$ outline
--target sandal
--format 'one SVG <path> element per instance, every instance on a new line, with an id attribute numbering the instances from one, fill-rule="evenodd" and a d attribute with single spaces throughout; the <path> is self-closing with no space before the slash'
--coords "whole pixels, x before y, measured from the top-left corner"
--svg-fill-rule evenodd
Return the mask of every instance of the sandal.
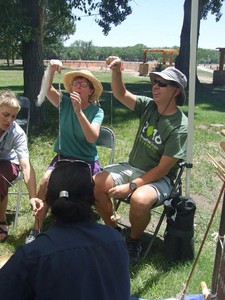
<path id="1" fill-rule="evenodd" d="M 4 229 L 0 227 L 0 234 L 5 234 L 5 238 L 1 240 L 0 239 L 0 243 L 5 242 L 8 236 L 8 225 L 6 221 L 0 221 L 0 225 L 2 225 L 6 226 L 6 230 L 2 230 Z"/>

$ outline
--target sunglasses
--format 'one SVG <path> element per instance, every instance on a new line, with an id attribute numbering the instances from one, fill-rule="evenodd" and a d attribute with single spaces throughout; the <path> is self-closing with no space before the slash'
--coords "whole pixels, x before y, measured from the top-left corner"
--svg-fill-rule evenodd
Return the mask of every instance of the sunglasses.
<path id="1" fill-rule="evenodd" d="M 81 170 L 81 174 L 83 169 L 84 170 L 87 171 L 90 175 L 91 181 L 93 181 L 91 167 L 87 162 L 80 160 L 60 159 L 62 160 L 58 160 L 54 165 L 54 167 L 63 167 L 67 166 L 71 164 L 73 164 L 74 168 L 78 168 Z"/>
<path id="2" fill-rule="evenodd" d="M 72 82 L 72 86 L 76 86 L 80 85 L 80 87 L 85 88 L 89 85 L 87 82 L 77 81 L 79 80 L 75 80 L 73 81 Z"/>
<path id="3" fill-rule="evenodd" d="M 62 160 L 58 160 L 54 165 L 55 167 L 62 166 L 66 166 L 71 164 L 71 163 L 76 166 L 81 168 L 88 169 L 90 170 L 90 166 L 87 162 L 80 160 L 76 160 L 64 159 L 60 159 Z"/>
<path id="4" fill-rule="evenodd" d="M 176 86 L 176 84 L 172 82 L 168 82 L 168 83 L 158 80 L 154 80 L 153 85 L 154 86 L 156 84 L 158 84 L 159 87 L 163 87 L 163 88 L 168 86 L 168 85 L 172 86 Z"/>

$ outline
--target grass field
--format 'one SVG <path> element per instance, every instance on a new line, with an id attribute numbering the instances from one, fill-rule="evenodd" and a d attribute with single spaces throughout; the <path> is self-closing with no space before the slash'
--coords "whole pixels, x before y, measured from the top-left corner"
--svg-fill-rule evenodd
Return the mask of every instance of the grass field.
<path id="1" fill-rule="evenodd" d="M 212 155 L 217 160 L 224 160 L 220 146 L 220 142 L 224 140 L 220 132 L 225 126 L 224 118 L 225 114 L 225 87 L 215 87 L 207 82 L 196 88 L 196 93 L 194 117 L 194 128 L 193 145 L 189 145 L 193 152 L 193 167 L 191 171 L 191 179 L 190 186 L 191 196 L 195 200 L 197 207 L 195 218 L 195 250 L 197 254 L 203 238 L 222 184 L 215 172 L 215 168 L 208 154 Z M 181 291 L 189 275 L 193 262 L 174 264 L 170 264 L 165 261 L 163 254 L 163 238 L 158 238 L 146 260 L 141 260 L 139 265 L 130 268 L 132 294 L 139 297 L 154 300 L 174 296 Z M 123 161 L 127 159 L 138 126 L 138 122 L 134 114 L 118 103 L 111 93 L 110 83 L 111 73 L 106 71 L 103 72 L 92 72 L 103 82 L 104 90 L 101 100 L 101 105 L 105 112 L 105 117 L 103 125 L 112 128 L 116 136 L 116 143 L 115 162 Z M 45 106 L 47 123 L 41 133 L 35 128 L 30 129 L 29 145 L 32 162 L 36 171 L 38 184 L 53 155 L 53 147 L 55 138 L 58 132 L 58 113 L 46 101 L 43 105 Z M 220 219 L 220 210 L 219 208 L 214 219 L 201 254 L 190 282 L 188 293 L 201 293 L 200 282 L 205 281 L 211 287 L 212 273 L 215 255 L 216 243 L 211 234 L 218 231 Z M 31 211 L 26 197 L 23 197 L 17 232 L 10 225 L 10 235 L 6 242 L 0 245 L 0 255 L 15 251 L 17 247 L 24 243 L 25 238 L 33 222 Z M 11 89 L 18 94 L 23 94 L 23 75 L 21 67 L 10 67 L 0 66 L 0 90 Z M 150 86 L 148 77 L 141 77 L 136 74 L 124 73 L 124 80 L 129 90 L 137 94 L 151 95 Z M 100 152 L 102 165 L 109 163 L 106 152 Z M 212 76 L 210 72 L 199 71 L 199 77 Z M 56 76 L 55 81 L 56 88 L 62 77 Z M 188 100 L 186 104 L 182 109 L 188 115 Z M 123 205 L 121 212 L 127 215 L 127 207 Z M 184 193 L 186 185 L 186 177 L 184 174 L 183 179 Z M 47 228 L 51 217 L 47 217 L 45 228 Z M 10 205 L 13 209 L 14 201 L 10 198 Z"/>

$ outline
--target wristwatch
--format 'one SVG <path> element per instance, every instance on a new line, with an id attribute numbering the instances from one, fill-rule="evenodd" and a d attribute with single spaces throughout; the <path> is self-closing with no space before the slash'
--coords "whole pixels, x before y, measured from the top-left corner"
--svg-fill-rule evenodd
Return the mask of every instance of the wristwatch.
<path id="1" fill-rule="evenodd" d="M 133 193 L 136 189 L 137 189 L 137 187 L 136 183 L 132 182 L 130 182 L 129 186 Z"/>

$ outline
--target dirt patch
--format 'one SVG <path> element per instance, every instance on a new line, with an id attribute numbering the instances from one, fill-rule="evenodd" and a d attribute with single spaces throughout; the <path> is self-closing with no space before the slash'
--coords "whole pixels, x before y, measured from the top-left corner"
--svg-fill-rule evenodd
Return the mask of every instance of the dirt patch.
<path id="1" fill-rule="evenodd" d="M 92 61 L 72 60 L 64 60 L 62 62 L 64 66 L 73 69 L 88 69 L 93 71 L 102 72 L 100 71 L 105 72 L 109 70 L 108 66 L 105 61 Z M 197 68 L 197 74 L 200 81 L 200 82 L 205 83 L 212 83 L 213 79 L 213 71 L 217 69 L 217 65 L 213 66 L 209 65 L 199 65 Z M 124 72 L 132 74 L 135 76 L 139 76 L 140 65 L 144 63 L 140 62 L 137 62 L 123 61 L 124 71 Z M 156 66 L 156 61 L 151 61 L 153 62 L 148 62 L 148 71 L 147 73 L 152 71 L 154 70 Z M 48 63 L 48 61 L 45 62 Z M 148 74 L 145 75 L 148 76 Z"/>
<path id="2" fill-rule="evenodd" d="M 196 194 L 192 194 L 191 197 L 192 197 L 196 204 L 197 209 L 202 210 L 203 210 L 211 212 L 212 211 L 212 207 L 214 206 L 211 202 L 207 201 L 207 200 L 204 196 Z"/>

